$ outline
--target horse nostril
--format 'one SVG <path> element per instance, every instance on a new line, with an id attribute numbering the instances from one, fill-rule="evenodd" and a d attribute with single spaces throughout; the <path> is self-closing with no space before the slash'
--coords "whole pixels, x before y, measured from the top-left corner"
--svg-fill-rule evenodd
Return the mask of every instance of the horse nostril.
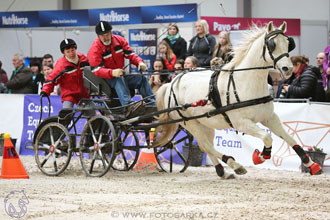
<path id="1" fill-rule="evenodd" d="M 288 71 L 288 67 L 282 67 L 282 70 L 286 72 Z"/>

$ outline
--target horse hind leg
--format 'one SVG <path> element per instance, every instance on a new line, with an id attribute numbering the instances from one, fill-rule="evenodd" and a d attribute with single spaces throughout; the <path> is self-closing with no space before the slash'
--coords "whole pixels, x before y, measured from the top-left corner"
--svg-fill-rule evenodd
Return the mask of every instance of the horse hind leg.
<path id="1" fill-rule="evenodd" d="M 322 173 L 322 171 L 321 166 L 317 163 L 313 162 L 309 155 L 305 153 L 305 152 L 301 146 L 297 144 L 297 142 L 293 139 L 294 138 L 287 133 L 284 129 L 280 120 L 277 115 L 277 114 L 273 113 L 272 117 L 269 119 L 265 121 L 261 122 L 264 126 L 268 127 L 273 133 L 282 139 L 291 146 L 303 162 L 304 166 L 309 168 L 312 175 L 317 175 Z"/>
<path id="2" fill-rule="evenodd" d="M 233 157 L 222 154 L 215 150 L 213 146 L 214 133 L 214 129 L 209 128 L 205 126 L 197 121 L 190 121 L 185 124 L 187 125 L 181 125 L 183 126 L 193 135 L 199 144 L 201 149 L 207 153 L 212 162 L 215 167 L 217 174 L 222 178 L 226 179 L 233 178 L 232 174 L 229 174 L 226 172 L 224 170 L 218 159 L 218 158 L 222 160 L 223 162 L 227 163 L 228 166 L 234 170 L 236 174 L 243 174 L 247 173 L 247 172 L 244 167 L 235 161 Z"/>

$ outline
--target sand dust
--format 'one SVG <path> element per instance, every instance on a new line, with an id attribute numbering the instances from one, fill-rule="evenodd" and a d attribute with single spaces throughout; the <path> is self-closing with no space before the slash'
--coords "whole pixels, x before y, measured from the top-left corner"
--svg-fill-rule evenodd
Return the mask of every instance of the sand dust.
<path id="1" fill-rule="evenodd" d="M 157 171 L 151 170 L 120 172 L 111 170 L 103 178 L 94 178 L 86 177 L 82 170 L 78 159 L 73 159 L 65 172 L 60 177 L 48 177 L 40 172 L 32 156 L 20 156 L 31 179 L 20 179 L 10 180 L 0 179 L 0 190 L 1 194 L 0 205 L 0 220 L 13 219 L 5 212 L 4 199 L 10 192 L 24 190 L 29 202 L 26 206 L 26 214 L 20 219 L 68 219 L 72 220 L 93 219 L 101 220 L 106 219 L 226 219 L 230 220 L 243 219 L 302 219 L 306 220 L 313 219 L 330 219 L 330 174 L 324 174 L 317 176 L 295 172 L 267 170 L 254 167 L 247 167 L 248 173 L 233 180 L 222 180 L 217 176 L 213 167 L 190 167 L 183 173 L 169 174 Z M 17 202 L 14 206 L 20 211 Z"/>

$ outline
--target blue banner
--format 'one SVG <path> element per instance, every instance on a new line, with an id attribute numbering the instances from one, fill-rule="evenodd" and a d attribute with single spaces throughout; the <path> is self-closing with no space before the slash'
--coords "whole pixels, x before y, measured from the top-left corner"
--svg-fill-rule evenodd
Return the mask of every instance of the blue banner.
<path id="1" fill-rule="evenodd" d="M 39 23 L 38 12 L 36 11 L 31 11 L 27 12 L 0 12 L 0 18 L 1 16 L 0 24 L 0 28 L 18 28 L 35 27 L 39 27 Z"/>
<path id="2" fill-rule="evenodd" d="M 62 106 L 61 100 L 60 96 L 50 96 L 51 102 L 51 106 L 49 110 L 48 99 L 43 98 L 43 106 L 41 106 L 40 101 L 40 95 L 24 95 L 24 102 L 23 125 L 23 129 L 22 133 L 21 140 L 20 154 L 27 155 L 27 154 L 32 155 L 34 154 L 34 151 L 23 148 L 26 142 L 32 142 L 34 133 L 39 124 L 40 115 L 41 107 L 43 112 L 42 119 L 48 118 L 48 113 L 50 110 L 50 116 L 54 116 L 57 115 Z"/>
<path id="3" fill-rule="evenodd" d="M 97 9 L 90 9 L 88 10 L 89 18 L 89 25 L 92 26 L 96 25 L 100 20 L 109 22 L 113 25 L 132 24 L 138 24 L 142 23 L 140 7 L 131 7 L 127 8 L 119 8 Z"/>
<path id="4" fill-rule="evenodd" d="M 72 26 L 89 26 L 88 14 L 88 10 L 65 10 L 57 11 L 53 10 L 55 11 L 39 11 L 40 28 L 41 27 L 53 27 Z"/>
<path id="5" fill-rule="evenodd" d="M 197 19 L 197 4 L 183 4 L 179 5 L 175 5 L 157 6 L 149 6 L 141 7 L 142 21 L 142 23 L 160 23 L 181 22 L 195 22 Z"/>
<path id="6" fill-rule="evenodd" d="M 132 48 L 135 53 L 143 59 L 148 68 L 148 69 L 152 69 L 152 64 L 154 59 L 155 59 L 157 52 L 157 30 L 156 28 L 154 29 L 130 29 L 129 32 L 129 44 Z M 131 65 L 130 66 L 130 72 L 137 72 L 137 68 L 135 66 Z"/>

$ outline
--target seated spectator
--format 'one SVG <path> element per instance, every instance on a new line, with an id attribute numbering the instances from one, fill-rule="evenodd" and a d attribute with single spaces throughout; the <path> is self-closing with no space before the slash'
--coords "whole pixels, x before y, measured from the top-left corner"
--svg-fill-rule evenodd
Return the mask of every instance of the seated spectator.
<path id="1" fill-rule="evenodd" d="M 195 26 L 197 35 L 196 35 L 190 40 L 190 44 L 187 52 L 187 56 L 195 56 L 198 60 L 199 66 L 210 66 L 210 62 L 212 58 L 216 42 L 215 38 L 211 35 L 209 33 L 209 28 L 208 24 L 206 20 L 201 19 L 196 22 Z"/>
<path id="2" fill-rule="evenodd" d="M 45 79 L 42 73 L 41 74 L 41 69 L 39 60 L 36 58 L 31 60 L 29 65 L 31 70 L 32 70 L 33 74 L 32 81 L 33 92 L 34 94 L 38 94 L 39 90 L 38 90 L 40 86 L 41 88 L 43 84 Z"/>
<path id="3" fill-rule="evenodd" d="M 33 93 L 32 86 L 32 73 L 31 69 L 25 66 L 24 61 L 24 56 L 18 53 L 13 56 L 13 57 L 12 61 L 15 69 L 9 81 L 5 84 L 8 89 L 8 93 L 19 94 L 31 94 Z"/>
<path id="4" fill-rule="evenodd" d="M 0 60 L 0 82 L 5 83 L 8 81 L 7 73 L 6 72 L 2 67 L 2 63 Z"/>
<path id="5" fill-rule="evenodd" d="M 44 80 L 52 73 L 53 69 L 53 64 L 47 62 L 43 65 L 42 70 L 43 75 L 44 79 Z M 60 95 L 60 90 L 58 85 L 57 84 L 54 88 L 53 92 L 50 93 L 50 95 Z M 39 94 L 40 94 L 43 84 L 41 84 L 41 87 L 39 89 Z"/>
<path id="6" fill-rule="evenodd" d="M 149 82 L 154 93 L 165 83 L 169 82 L 170 81 L 169 74 L 162 74 L 160 75 L 152 75 L 149 80 Z M 154 71 L 154 73 L 164 73 L 163 70 L 166 70 L 166 66 L 164 61 L 165 60 L 159 57 L 156 57 L 153 63 L 152 67 Z"/>
<path id="7" fill-rule="evenodd" d="M 218 57 L 222 58 L 223 62 L 226 63 L 230 62 L 233 57 L 231 53 L 232 49 L 232 45 L 230 39 L 230 32 L 226 31 L 221 31 L 219 34 L 219 39 L 214 49 L 213 57 Z"/>
<path id="8" fill-rule="evenodd" d="M 173 52 L 169 45 L 163 40 L 158 44 L 159 56 L 160 57 L 164 60 L 166 66 L 167 67 L 165 68 L 169 70 L 174 69 L 174 65 L 177 59 L 175 54 Z"/>
<path id="9" fill-rule="evenodd" d="M 7 86 L 6 88 L 5 84 L 8 80 L 6 72 L 2 69 L 2 63 L 0 60 L 0 93 L 7 93 L 8 91 Z"/>
<path id="10" fill-rule="evenodd" d="M 167 42 L 170 46 L 177 58 L 178 59 L 185 59 L 187 50 L 187 43 L 184 38 L 181 37 L 179 33 L 179 29 L 176 23 L 170 23 L 168 26 L 168 33 L 166 37 L 163 40 Z"/>
<path id="11" fill-rule="evenodd" d="M 286 98 L 312 98 L 312 101 L 323 101 L 320 99 L 324 99 L 324 90 L 321 91 L 317 90 L 318 79 L 320 79 L 320 74 L 318 68 L 312 66 L 306 65 L 306 59 L 302 56 L 291 56 L 291 60 L 293 64 L 293 71 L 295 78 L 290 85 L 284 85 L 283 88 L 287 93 Z M 323 92 L 323 95 L 318 92 Z"/>
<path id="12" fill-rule="evenodd" d="M 302 58 L 305 63 L 305 64 L 309 65 L 310 60 L 308 56 L 304 55 L 302 55 Z"/>
<path id="13" fill-rule="evenodd" d="M 175 71 L 173 75 L 172 73 L 171 79 L 175 78 L 176 76 L 177 75 L 183 71 L 184 67 L 184 61 L 183 59 L 179 59 L 175 62 L 174 67 Z"/>
<path id="14" fill-rule="evenodd" d="M 319 52 L 321 53 L 318 53 L 316 58 L 317 62 L 317 65 L 319 69 L 321 74 L 322 74 L 324 73 L 323 64 L 325 57 L 325 53 L 323 52 Z"/>
<path id="15" fill-rule="evenodd" d="M 199 66 L 198 59 L 196 57 L 192 56 L 188 56 L 185 60 L 184 63 L 184 67 L 185 69 L 188 68 L 186 69 L 191 68 L 195 68 Z"/>

